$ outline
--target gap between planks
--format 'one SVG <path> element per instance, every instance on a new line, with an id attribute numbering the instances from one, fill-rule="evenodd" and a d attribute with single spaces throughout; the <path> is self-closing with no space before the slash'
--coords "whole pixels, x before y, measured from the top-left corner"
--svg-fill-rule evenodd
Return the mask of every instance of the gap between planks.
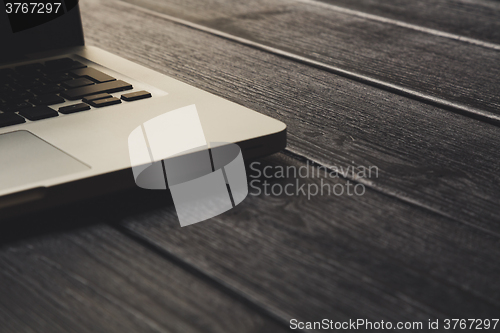
<path id="1" fill-rule="evenodd" d="M 157 12 L 134 4 L 118 0 L 114 0 L 115 3 L 119 3 L 125 7 L 133 8 L 144 13 L 170 21 L 197 30 L 222 38 L 275 55 L 315 68 L 326 71 L 345 78 L 371 86 L 430 105 L 434 106 L 471 118 L 489 123 L 496 126 L 500 126 L 500 115 L 458 103 L 452 102 L 441 98 L 435 97 L 395 84 L 390 83 L 364 75 L 359 74 L 334 66 L 330 65 L 270 46 L 256 42 L 189 21 L 166 14 Z"/>
<path id="2" fill-rule="evenodd" d="M 231 297 L 239 301 L 260 314 L 286 329 L 290 329 L 289 322 L 285 320 L 271 310 L 262 305 L 257 302 L 247 298 L 222 281 L 215 279 L 201 270 L 185 261 L 181 258 L 171 253 L 164 248 L 157 245 L 133 231 L 117 223 L 110 223 L 109 225 L 122 234 L 131 240 L 139 244 L 148 250 L 171 262 L 194 276 L 199 278 L 215 287 Z M 297 329 L 296 332 L 308 332 L 304 330 Z"/>
<path id="3" fill-rule="evenodd" d="M 192 274 L 201 278 L 209 281 L 223 291 L 243 302 L 252 308 L 281 325 L 288 325 L 288 322 L 279 316 L 279 313 L 274 313 L 273 310 L 268 309 L 261 305 L 261 302 L 255 301 L 247 297 L 229 284 L 220 279 L 216 278 L 205 272 L 195 264 L 190 264 L 181 257 L 173 253 L 169 249 L 157 244 L 147 236 L 135 231 L 132 229 L 123 225 L 118 221 L 108 224 L 131 239 L 141 244 L 148 249 L 183 268 Z M 481 295 L 476 294 L 473 290 L 468 289 L 461 285 L 433 275 L 429 277 L 438 283 L 455 288 L 494 307 L 498 307 L 500 305 Z M 426 276 L 426 270 L 422 270 L 417 266 L 409 265 L 405 262 L 400 262 L 397 258 L 396 260 L 401 266 L 419 275 Z M 382 256 L 386 254 L 382 251 L 370 245 L 371 251 L 376 252 Z M 358 242 L 358 239 L 346 236 L 354 242 Z M 421 209 L 417 207 L 412 209 Z"/>
<path id="4" fill-rule="evenodd" d="M 180 257 L 172 253 L 163 247 L 154 243 L 146 237 L 122 225 L 115 223 L 107 224 L 124 235 L 129 239 L 176 265 L 190 274 L 203 280 L 236 300 L 241 302 L 253 310 L 286 329 L 290 329 L 289 322 L 271 309 L 267 308 L 259 302 L 247 297 L 223 281 L 215 278 L 206 273 L 196 266 L 188 263 Z M 494 307 L 499 307 L 497 304 L 460 286 L 445 280 L 431 276 L 431 279 L 444 285 L 459 289 L 462 292 L 470 295 Z M 412 266 L 409 266 L 404 263 L 399 263 L 408 269 L 418 274 L 424 273 Z M 293 331 L 302 332 L 309 332 L 309 330 L 303 330 L 298 328 Z M 372 250 L 379 252 L 377 249 Z"/>
<path id="5" fill-rule="evenodd" d="M 397 191 L 389 190 L 375 186 L 370 182 L 363 181 L 363 179 L 357 179 L 346 174 L 346 175 L 339 173 L 339 177 L 356 183 L 360 183 L 366 186 L 370 189 L 391 198 L 399 200 L 405 203 L 434 213 L 438 215 L 468 226 L 481 231 L 496 238 L 500 238 L 500 234 L 474 224 L 456 218 L 440 210 L 424 204 L 418 201 L 405 196 L 401 196 Z M 281 152 L 290 157 L 303 163 L 309 162 L 310 166 L 320 167 L 334 172 L 336 171 L 329 166 L 321 163 L 320 162 L 296 153 L 286 148 Z"/>
<path id="6" fill-rule="evenodd" d="M 321 2 L 316 0 L 293 0 L 293 1 L 315 6 L 362 18 L 371 20 L 383 23 L 390 24 L 409 29 L 434 35 L 439 37 L 446 38 L 468 43 L 475 45 L 500 51 L 500 45 L 493 43 L 483 41 L 473 38 L 471 38 L 455 34 L 449 33 L 434 29 L 428 28 L 413 24 L 410 24 L 405 22 L 384 17 L 342 7 L 328 3 Z"/>

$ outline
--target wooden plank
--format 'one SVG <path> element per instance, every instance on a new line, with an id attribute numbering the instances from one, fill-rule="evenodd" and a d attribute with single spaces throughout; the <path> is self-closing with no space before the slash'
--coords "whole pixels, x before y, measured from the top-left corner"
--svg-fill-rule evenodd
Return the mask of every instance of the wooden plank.
<path id="1" fill-rule="evenodd" d="M 40 237 L 4 246 L 0 251 L 0 319 L 3 332 L 202 332 L 286 332 L 282 325 L 243 304 L 212 285 L 133 241 L 110 227 L 98 226 L 69 233 Z M 50 221 L 37 220 L 40 224 Z M 96 209 L 93 214 L 102 215 Z"/>
<path id="2" fill-rule="evenodd" d="M 155 11 L 187 19 L 207 27 L 266 46 L 287 52 L 294 56 L 308 59 L 312 64 L 356 80 L 416 98 L 464 113 L 500 124 L 500 86 L 497 81 L 500 74 L 500 45 L 493 49 L 410 29 L 385 22 L 377 21 L 298 1 L 272 0 L 265 3 L 239 0 L 225 3 L 195 0 L 172 3 L 149 0 L 125 0 Z"/>
<path id="3" fill-rule="evenodd" d="M 437 1 L 429 0 L 329 0 L 320 0 L 325 3 L 379 16 L 405 22 L 416 25 L 489 42 L 500 44 L 500 22 L 497 18 L 500 17 L 500 3 L 496 1 L 478 0 L 473 2 L 465 0 L 439 0 Z"/>
<path id="4" fill-rule="evenodd" d="M 167 206 L 142 214 L 133 214 L 123 220 L 123 225 L 139 238 L 144 239 L 246 297 L 286 321 L 295 318 L 306 322 L 327 318 L 338 321 L 360 318 L 390 321 L 427 321 L 431 319 L 488 317 L 497 315 L 500 308 L 500 286 L 497 281 L 500 271 L 496 258 L 499 254 L 498 239 L 475 229 L 370 190 L 360 196 L 336 195 L 318 195 L 309 200 L 306 195 L 296 194 L 299 186 L 347 185 L 346 180 L 329 177 L 311 177 L 317 168 L 309 168 L 309 178 L 294 178 L 292 170 L 286 178 L 258 176 L 266 167 L 273 166 L 266 172 L 273 174 L 278 171 L 277 166 L 299 168 L 304 168 L 305 164 L 279 154 L 260 161 L 261 165 L 251 165 L 247 174 L 250 180 L 258 179 L 261 183 L 252 183 L 249 197 L 232 211 L 204 222 L 183 228 L 179 226 L 174 208 Z M 264 181 L 268 182 L 268 191 L 278 184 L 283 188 L 291 183 L 288 191 L 295 195 L 264 195 Z M 257 188 L 263 191 L 258 196 Z"/>
<path id="5" fill-rule="evenodd" d="M 500 5 L 497 1 L 479 0 L 473 2 L 465 0 L 360 0 L 289 0 L 279 3 L 284 6 L 300 2 L 306 3 L 310 6 L 316 6 L 344 12 L 359 11 L 358 15 L 370 17 L 370 15 L 379 16 L 379 20 L 389 19 L 385 21 L 395 20 L 409 24 L 475 39 L 491 43 L 500 43 L 500 23 L 498 19 L 500 15 Z M 210 24 L 211 20 L 236 16 L 241 16 L 255 8 L 261 9 L 252 11 L 261 15 L 268 15 L 279 14 L 279 11 L 273 11 L 275 2 L 256 0 L 250 4 L 242 1 L 233 1 L 229 3 L 218 1 L 201 2 L 197 0 L 173 0 L 166 2 L 157 2 L 146 0 L 124 0 L 171 15 L 179 17 L 195 22 Z M 246 18 L 252 18 L 249 14 Z M 255 14 L 253 18 L 258 18 Z"/>
<path id="6" fill-rule="evenodd" d="M 500 176 L 498 162 L 500 158 L 500 135 L 498 128 L 409 99 L 367 86 L 300 64 L 172 23 L 167 20 L 139 11 L 119 2 L 87 1 L 81 4 L 87 41 L 112 52 L 283 121 L 288 125 L 290 151 L 327 166 L 377 166 L 380 170 L 378 179 L 362 180 L 366 185 L 388 194 L 499 235 Z M 111 27 L 118 34 L 109 34 Z"/>

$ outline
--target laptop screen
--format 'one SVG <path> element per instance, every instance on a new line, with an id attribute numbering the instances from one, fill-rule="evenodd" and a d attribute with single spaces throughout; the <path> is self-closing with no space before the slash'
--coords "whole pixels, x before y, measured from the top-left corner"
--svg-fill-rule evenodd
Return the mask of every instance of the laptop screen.
<path id="1" fill-rule="evenodd" d="M 10 0 L 0 0 L 0 63 L 24 60 L 26 54 L 73 46 L 83 45 L 84 41 L 80 15 L 77 0 L 32 0 L 28 1 Z"/>

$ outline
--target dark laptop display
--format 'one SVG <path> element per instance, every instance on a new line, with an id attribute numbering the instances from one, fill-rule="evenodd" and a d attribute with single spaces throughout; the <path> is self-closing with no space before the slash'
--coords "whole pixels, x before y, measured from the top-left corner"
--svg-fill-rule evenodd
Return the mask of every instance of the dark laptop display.
<path id="1" fill-rule="evenodd" d="M 75 0 L 59 0 L 47 1 L 25 2 L 14 0 L 0 0 L 0 62 L 21 61 L 24 59 L 26 54 L 80 45 L 84 45 L 83 33 L 78 5 Z"/>

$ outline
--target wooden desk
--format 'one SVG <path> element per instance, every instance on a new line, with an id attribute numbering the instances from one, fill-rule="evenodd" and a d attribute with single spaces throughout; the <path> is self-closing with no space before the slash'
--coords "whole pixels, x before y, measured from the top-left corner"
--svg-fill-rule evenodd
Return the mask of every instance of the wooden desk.
<path id="1" fill-rule="evenodd" d="M 287 123 L 290 143 L 284 152 L 259 160 L 260 167 L 308 168 L 310 172 L 376 165 L 377 177 L 357 178 L 350 172 L 343 177 L 308 177 L 298 179 L 305 187 L 362 184 L 366 189 L 363 195 L 269 195 L 251 195 L 236 209 L 205 222 L 181 229 L 167 194 L 148 191 L 126 193 L 47 212 L 3 230 L 0 257 L 0 319 L 2 332 L 285 332 L 290 326 L 290 320 L 307 321 L 365 319 L 375 322 L 423 322 L 439 319 L 442 330 L 445 319 L 499 318 L 500 300 L 500 19 L 500 3 L 492 1 L 368 0 L 270 0 L 263 1 L 141 0 L 113 1 L 85 0 L 80 2 L 87 42 Z M 296 184 L 296 177 L 268 179 L 270 185 Z"/>

